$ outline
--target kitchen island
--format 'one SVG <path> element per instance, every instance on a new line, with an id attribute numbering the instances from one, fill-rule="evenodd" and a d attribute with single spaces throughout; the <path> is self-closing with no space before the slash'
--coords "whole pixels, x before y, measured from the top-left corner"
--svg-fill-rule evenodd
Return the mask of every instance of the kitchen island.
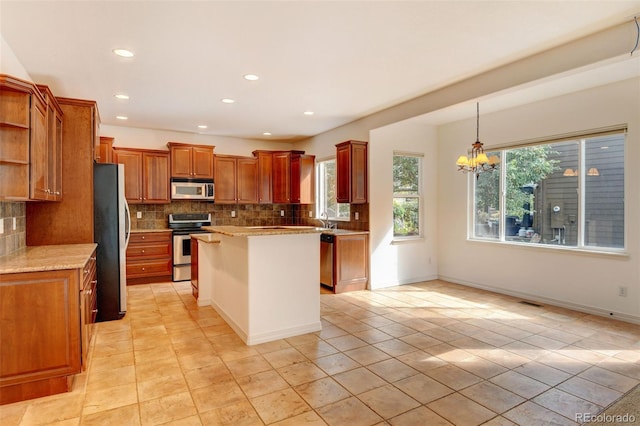
<path id="1" fill-rule="evenodd" d="M 206 226 L 202 229 L 216 235 L 206 238 L 198 237 L 199 284 L 201 295 L 210 298 L 210 303 L 248 346 L 321 330 L 319 282 L 320 230 L 314 227 L 296 226 L 245 227 L 231 226 Z M 204 299 L 198 304 L 206 304 Z"/>

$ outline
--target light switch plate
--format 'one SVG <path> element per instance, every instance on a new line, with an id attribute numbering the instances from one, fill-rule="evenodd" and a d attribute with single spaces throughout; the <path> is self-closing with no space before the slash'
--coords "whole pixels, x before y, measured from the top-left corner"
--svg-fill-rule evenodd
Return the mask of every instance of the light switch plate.
<path id="1" fill-rule="evenodd" d="M 138 211 L 140 212 L 136 212 L 136 217 L 137 219 L 141 219 L 142 217 L 142 212 Z"/>
<path id="2" fill-rule="evenodd" d="M 285 216 L 285 214 L 284 210 L 281 210 L 280 212 L 280 216 L 283 217 Z"/>
<path id="3" fill-rule="evenodd" d="M 18 218 L 14 217 L 11 219 L 13 220 L 12 225 L 12 230 L 14 230 L 14 232 L 17 228 L 17 219 Z"/>
<path id="4" fill-rule="evenodd" d="M 236 211 L 232 210 L 231 213 L 231 217 L 234 218 L 236 217 Z"/>
<path id="5" fill-rule="evenodd" d="M 355 220 L 359 220 L 359 212 L 355 212 Z"/>
<path id="6" fill-rule="evenodd" d="M 4 218 L 0 218 L 0 234 L 4 234 Z"/>

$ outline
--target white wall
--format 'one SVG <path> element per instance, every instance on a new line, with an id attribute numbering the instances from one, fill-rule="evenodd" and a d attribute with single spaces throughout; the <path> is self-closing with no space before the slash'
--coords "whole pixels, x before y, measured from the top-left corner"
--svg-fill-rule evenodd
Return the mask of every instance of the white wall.
<path id="1" fill-rule="evenodd" d="M 100 125 L 100 135 L 114 138 L 114 147 L 125 147 L 147 149 L 167 150 L 167 142 L 180 142 L 215 146 L 214 153 L 219 154 L 250 156 L 252 151 L 258 149 L 286 150 L 293 149 L 294 145 L 288 143 L 254 140 L 180 132 L 135 128 L 107 125 Z"/>
<path id="2" fill-rule="evenodd" d="M 374 289 L 415 282 L 436 279 L 438 274 L 437 261 L 437 169 L 433 166 L 437 159 L 437 136 L 435 128 L 423 124 L 404 122 L 377 129 L 371 131 L 368 148 L 369 162 L 369 199 L 371 267 L 370 288 Z M 424 154 L 422 183 L 423 197 L 421 223 L 423 230 L 423 239 L 393 243 L 393 209 L 392 205 L 393 185 L 393 159 L 394 151 Z"/>
<path id="3" fill-rule="evenodd" d="M 24 67 L 19 61 L 11 48 L 0 34 L 0 74 L 6 74 L 28 81 L 33 81 Z"/>
<path id="4" fill-rule="evenodd" d="M 439 176 L 438 198 L 439 208 L 438 265 L 440 277 L 449 281 L 480 287 L 603 314 L 612 313 L 620 318 L 640 322 L 640 275 L 638 257 L 640 253 L 640 229 L 638 215 L 640 208 L 640 193 L 637 188 L 640 172 L 636 164 L 640 154 L 640 79 L 636 78 L 491 114 L 481 115 L 481 139 L 485 144 L 485 148 L 532 139 L 628 123 L 626 178 L 626 238 L 628 255 L 624 256 L 589 254 L 540 248 L 466 241 L 468 204 L 467 193 L 468 176 L 456 171 L 454 164 L 457 156 L 466 151 L 475 139 L 475 119 L 452 123 L 439 127 Z M 619 285 L 628 286 L 628 297 L 618 297 Z"/>

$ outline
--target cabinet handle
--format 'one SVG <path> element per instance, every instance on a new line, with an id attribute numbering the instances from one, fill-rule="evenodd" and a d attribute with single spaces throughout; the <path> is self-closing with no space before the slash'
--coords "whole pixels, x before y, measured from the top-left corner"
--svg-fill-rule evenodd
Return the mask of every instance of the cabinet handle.
<path id="1" fill-rule="evenodd" d="M 86 291 L 86 293 L 87 295 L 91 295 L 93 291 L 94 290 L 90 289 Z"/>
<path id="2" fill-rule="evenodd" d="M 144 267 L 142 267 L 142 271 L 145 271 L 147 269 Z"/>
<path id="3" fill-rule="evenodd" d="M 91 283 L 93 284 L 97 284 L 97 278 L 96 280 L 92 280 Z"/>
<path id="4" fill-rule="evenodd" d="M 95 313 L 99 312 L 98 311 L 98 309 L 94 309 L 90 312 Z"/>
<path id="5" fill-rule="evenodd" d="M 141 253 L 144 254 L 145 252 L 144 248 L 143 250 L 142 248 Z"/>
<path id="6" fill-rule="evenodd" d="M 98 259 L 96 258 L 98 257 L 94 256 L 90 258 L 91 260 L 95 261 Z"/>
<path id="7" fill-rule="evenodd" d="M 147 238 L 145 236 L 141 236 L 141 239 L 145 240 L 143 239 Z"/>
<path id="8" fill-rule="evenodd" d="M 55 191 L 54 195 L 55 194 L 56 195 L 60 195 L 61 194 L 60 191 Z"/>
<path id="9" fill-rule="evenodd" d="M 88 274 L 89 272 L 88 268 L 87 270 L 86 268 L 84 271 L 85 274 Z"/>

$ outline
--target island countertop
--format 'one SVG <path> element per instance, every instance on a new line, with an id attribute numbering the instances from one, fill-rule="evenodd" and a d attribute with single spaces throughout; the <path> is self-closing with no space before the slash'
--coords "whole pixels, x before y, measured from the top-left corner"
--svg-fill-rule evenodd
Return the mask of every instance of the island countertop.
<path id="1" fill-rule="evenodd" d="M 216 233 L 228 236 L 253 236 L 276 235 L 306 234 L 311 233 L 322 233 L 321 229 L 313 226 L 282 225 L 276 225 L 272 226 L 203 226 L 202 229 L 209 232 Z"/>
<path id="2" fill-rule="evenodd" d="M 0 274 L 47 271 L 70 269 L 77 269 L 84 266 L 95 249 L 98 246 L 92 242 L 87 244 L 77 244 L 34 246 L 26 247 L 15 253 L 6 256 L 0 259 Z"/>

